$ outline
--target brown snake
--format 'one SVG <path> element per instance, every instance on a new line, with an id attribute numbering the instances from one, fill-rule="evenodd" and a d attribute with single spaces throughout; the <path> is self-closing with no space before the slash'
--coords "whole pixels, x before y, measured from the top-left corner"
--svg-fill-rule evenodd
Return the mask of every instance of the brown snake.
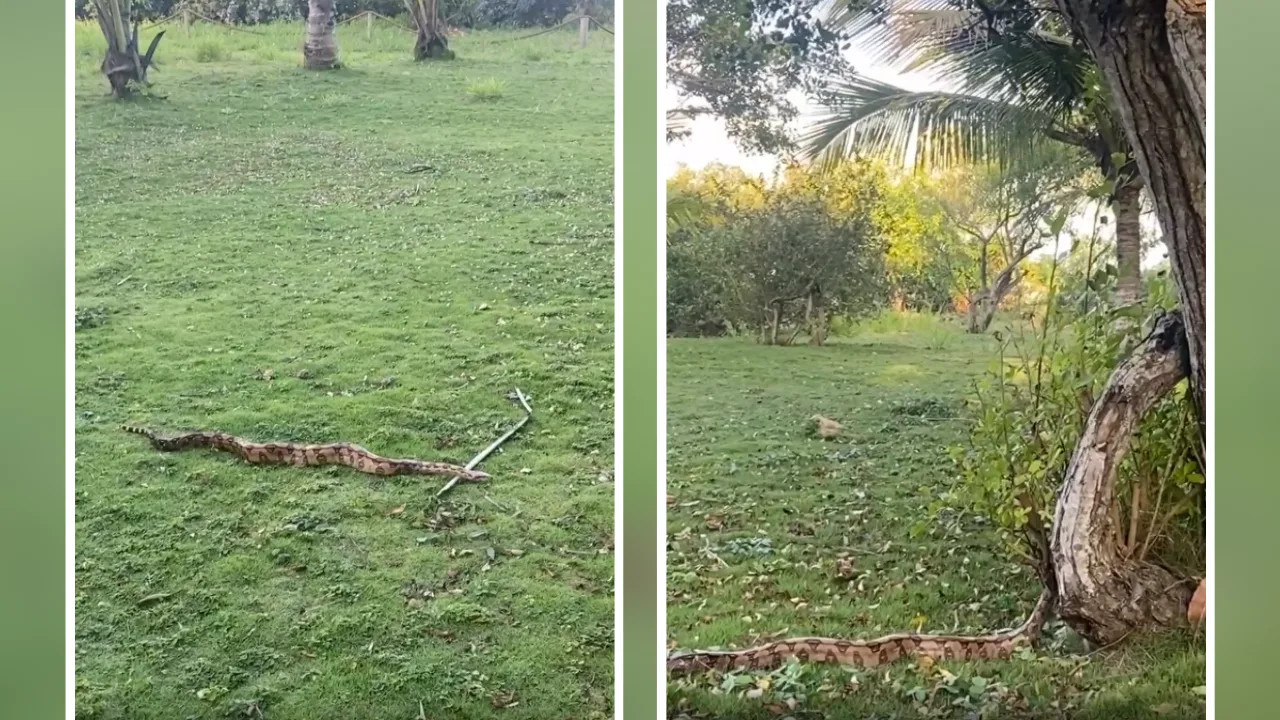
<path id="1" fill-rule="evenodd" d="M 743 650 L 731 651 L 702 650 L 674 653 L 667 657 L 667 672 L 672 675 L 681 675 L 713 670 L 720 672 L 773 669 L 792 657 L 802 662 L 817 662 L 871 668 L 903 658 L 926 656 L 936 660 L 951 659 L 958 660 L 1007 659 L 1018 647 L 1035 643 L 1054 604 L 1054 594 L 1047 589 L 1041 595 L 1028 619 L 1017 628 L 982 636 L 965 636 L 900 633 L 869 640 L 856 641 L 816 637 L 790 638 Z"/>
<path id="2" fill-rule="evenodd" d="M 412 459 L 392 459 L 376 455 L 362 447 L 348 443 L 323 444 L 258 443 L 221 432 L 196 431 L 165 437 L 150 429 L 123 424 L 122 430 L 146 436 L 156 450 L 167 452 L 173 452 L 196 448 L 209 448 L 232 453 L 251 464 L 282 464 L 297 467 L 328 465 L 345 465 L 363 473 L 384 476 L 415 474 L 420 475 L 455 476 L 464 481 L 477 482 L 490 478 L 489 474 L 452 464 Z"/>

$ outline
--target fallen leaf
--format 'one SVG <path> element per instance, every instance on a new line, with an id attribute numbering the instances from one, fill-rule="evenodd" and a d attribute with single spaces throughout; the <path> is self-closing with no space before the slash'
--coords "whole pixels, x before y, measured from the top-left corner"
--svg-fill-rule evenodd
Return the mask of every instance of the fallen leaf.
<path id="1" fill-rule="evenodd" d="M 816 435 L 823 439 L 832 439 L 838 436 L 843 429 L 842 425 L 836 421 L 816 414 L 812 419 L 816 424 L 815 431 Z"/>
<path id="2" fill-rule="evenodd" d="M 406 510 L 406 505 L 402 504 L 391 509 L 389 513 L 390 516 L 396 516 L 401 514 Z"/>
<path id="3" fill-rule="evenodd" d="M 1171 702 L 1166 702 L 1149 708 L 1155 713 L 1161 715 L 1165 715 L 1173 712 L 1177 710 L 1178 706 Z"/>

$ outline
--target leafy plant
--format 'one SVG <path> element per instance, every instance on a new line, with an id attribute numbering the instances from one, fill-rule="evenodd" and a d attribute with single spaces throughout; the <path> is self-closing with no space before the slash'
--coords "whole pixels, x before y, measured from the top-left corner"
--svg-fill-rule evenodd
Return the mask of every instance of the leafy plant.
<path id="1" fill-rule="evenodd" d="M 506 88 L 506 84 L 502 81 L 495 78 L 488 78 L 490 79 L 474 82 L 467 87 L 467 93 L 474 100 L 485 102 L 493 102 L 499 100 L 504 96 Z"/>
<path id="2" fill-rule="evenodd" d="M 1140 308 L 1113 305 L 1107 290 L 1113 268 L 1098 266 L 1095 246 L 1082 246 L 1070 259 L 1084 264 L 1072 273 L 1069 262 L 1055 264 L 1043 320 L 1031 317 L 998 333 L 999 357 L 977 392 L 968 445 L 953 449 L 962 475 L 957 491 L 965 501 L 994 520 L 1017 550 L 1038 567 L 1043 567 L 1056 494 L 1090 410 L 1114 368 L 1138 338 L 1138 333 L 1172 305 L 1171 290 L 1152 292 Z M 1166 563 L 1197 564 L 1203 547 L 1199 524 L 1203 491 L 1203 455 L 1184 381 L 1143 420 L 1118 471 L 1117 513 L 1113 520 L 1121 555 L 1137 561 L 1158 557 Z M 1142 323 L 1117 321 L 1139 314 Z"/>

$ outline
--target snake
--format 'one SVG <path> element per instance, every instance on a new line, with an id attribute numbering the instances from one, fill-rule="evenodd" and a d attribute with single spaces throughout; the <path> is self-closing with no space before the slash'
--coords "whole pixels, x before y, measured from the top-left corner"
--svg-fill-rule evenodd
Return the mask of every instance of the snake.
<path id="1" fill-rule="evenodd" d="M 980 636 L 909 633 L 898 633 L 867 640 L 848 640 L 819 637 L 798 637 L 779 640 L 743 650 L 698 650 L 669 653 L 667 660 L 667 673 L 674 676 L 713 671 L 724 673 L 738 671 L 771 670 L 792 658 L 802 662 L 828 663 L 863 668 L 873 668 L 905 658 L 927 657 L 933 660 L 992 660 L 1009 658 L 1018 648 L 1036 643 L 1056 600 L 1055 594 L 1047 587 L 1041 594 L 1028 618 L 1018 627 Z"/>
<path id="2" fill-rule="evenodd" d="M 491 478 L 487 473 L 448 463 L 409 459 L 396 459 L 379 456 L 358 445 L 347 443 L 316 444 L 280 443 L 274 442 L 258 443 L 223 432 L 211 431 L 198 431 L 166 436 L 152 429 L 130 425 L 121 425 L 124 431 L 145 436 L 155 449 L 164 452 L 175 452 L 198 448 L 206 448 L 227 452 L 238 456 L 247 463 L 285 465 L 297 467 L 332 465 L 344 465 L 363 473 L 382 476 L 410 475 L 454 476 L 465 482 L 478 482 Z"/>

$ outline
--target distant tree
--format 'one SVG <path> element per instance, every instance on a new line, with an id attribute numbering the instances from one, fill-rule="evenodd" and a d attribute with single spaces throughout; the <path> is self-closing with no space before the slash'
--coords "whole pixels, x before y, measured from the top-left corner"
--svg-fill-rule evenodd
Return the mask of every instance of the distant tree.
<path id="1" fill-rule="evenodd" d="M 835 75 L 815 121 L 801 136 L 803 156 L 841 158 L 853 153 L 885 154 L 898 162 L 912 154 L 920 167 L 943 168 L 977 162 L 1015 163 L 1037 153 L 1044 143 L 1062 143 L 1088 153 L 1102 177 L 1095 192 L 1115 213 L 1117 277 L 1116 292 L 1121 304 L 1136 302 L 1141 295 L 1141 177 L 1098 67 L 1085 47 L 1074 40 L 1056 12 L 1033 0 L 1002 0 L 992 3 L 964 0 L 834 0 L 831 23 L 866 48 L 880 62 L 932 74 L 950 87 L 948 91 L 911 91 L 854 73 Z"/>
<path id="2" fill-rule="evenodd" d="M 1037 164 L 1000 168 L 988 165 L 953 173 L 951 182 L 935 194 L 951 226 L 968 240 L 977 263 L 974 286 L 968 296 L 968 332 L 986 333 L 1000 306 L 1025 277 L 1024 261 L 1045 246 L 1047 239 L 1057 235 L 1082 198 L 1076 182 L 1082 169 L 1077 158 L 1061 154 Z"/>

